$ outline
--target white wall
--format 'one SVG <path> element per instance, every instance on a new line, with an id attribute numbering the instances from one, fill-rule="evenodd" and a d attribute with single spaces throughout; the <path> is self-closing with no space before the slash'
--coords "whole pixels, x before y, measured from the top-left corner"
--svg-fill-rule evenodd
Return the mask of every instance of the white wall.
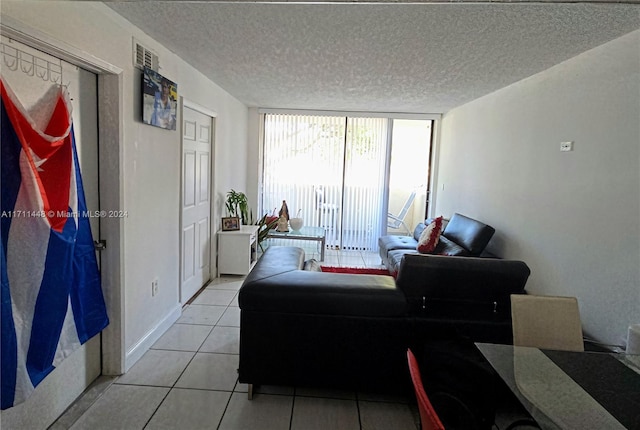
<path id="1" fill-rule="evenodd" d="M 248 142 L 249 148 L 247 159 L 248 172 L 246 192 L 250 209 L 252 209 L 255 220 L 259 220 L 264 213 L 259 209 L 259 191 L 262 179 L 261 152 L 261 138 L 260 134 L 261 126 L 261 122 L 264 118 L 264 115 L 260 114 L 257 108 L 249 108 Z"/>
<path id="2" fill-rule="evenodd" d="M 160 73 L 177 83 L 179 95 L 216 113 L 214 182 L 217 187 L 213 191 L 215 219 L 219 221 L 222 205 L 218 199 L 230 188 L 242 189 L 246 187 L 247 169 L 246 165 L 248 108 L 175 55 L 147 36 L 103 4 L 95 2 L 74 2 L 4 1 L 1 5 L 1 17 L 11 17 L 60 41 L 86 52 L 123 70 L 122 85 L 124 120 L 122 127 L 120 182 L 123 193 L 122 210 L 128 211 L 128 217 L 124 219 L 122 237 L 124 309 L 124 343 L 128 358 L 126 368 L 149 346 L 145 339 L 152 339 L 159 334 L 153 331 L 169 319 L 175 319 L 180 313 L 178 288 L 179 276 L 179 228 L 181 147 L 180 130 L 169 131 L 143 124 L 140 120 L 140 71 L 134 68 L 132 62 L 133 37 L 160 55 Z M 151 297 L 151 280 L 155 277 L 159 278 L 159 293 Z M 212 228 L 213 233 L 218 229 L 216 224 Z"/>
<path id="3" fill-rule="evenodd" d="M 619 345 L 625 339 L 628 325 L 640 322 L 640 51 L 640 30 L 586 52 L 534 76 L 453 110 L 444 116 L 439 153 L 436 214 L 462 213 L 494 226 L 498 232 L 488 248 L 501 257 L 523 259 L 533 270 L 526 290 L 538 294 L 577 296 L 585 333 L 601 341 Z M 559 152 L 561 141 L 574 141 L 574 152 Z"/>

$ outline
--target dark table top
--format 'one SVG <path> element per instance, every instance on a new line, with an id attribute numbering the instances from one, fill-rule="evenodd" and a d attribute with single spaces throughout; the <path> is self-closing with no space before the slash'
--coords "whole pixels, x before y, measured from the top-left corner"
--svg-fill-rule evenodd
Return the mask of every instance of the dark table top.
<path id="1" fill-rule="evenodd" d="M 543 350 L 536 348 L 477 343 L 477 347 L 533 417 L 543 429 L 610 430 L 619 429 L 640 430 L 640 355 L 632 355 L 596 352 L 576 352 Z"/>

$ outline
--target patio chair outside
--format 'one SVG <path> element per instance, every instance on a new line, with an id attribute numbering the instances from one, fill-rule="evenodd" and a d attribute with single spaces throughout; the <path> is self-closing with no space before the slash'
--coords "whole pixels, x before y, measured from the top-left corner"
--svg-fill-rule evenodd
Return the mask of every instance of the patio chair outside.
<path id="1" fill-rule="evenodd" d="M 402 225 L 406 230 L 409 235 L 411 231 L 404 221 L 409 210 L 415 198 L 416 194 L 416 190 L 413 190 L 398 215 L 394 215 L 388 212 L 388 222 L 387 227 L 390 228 L 397 229 Z"/>

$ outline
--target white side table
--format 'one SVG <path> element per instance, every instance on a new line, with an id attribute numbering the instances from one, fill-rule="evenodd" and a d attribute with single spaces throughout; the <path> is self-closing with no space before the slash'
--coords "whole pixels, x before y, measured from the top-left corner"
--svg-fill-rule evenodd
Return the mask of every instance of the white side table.
<path id="1" fill-rule="evenodd" d="M 245 275 L 249 273 L 257 261 L 257 233 L 260 226 L 246 225 L 242 225 L 240 230 L 232 231 L 218 231 L 218 274 L 225 274 Z"/>

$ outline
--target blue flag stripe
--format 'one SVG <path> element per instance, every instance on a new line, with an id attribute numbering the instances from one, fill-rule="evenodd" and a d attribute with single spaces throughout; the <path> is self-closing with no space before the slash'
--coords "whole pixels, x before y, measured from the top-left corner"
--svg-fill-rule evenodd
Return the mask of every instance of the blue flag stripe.
<path id="1" fill-rule="evenodd" d="M 0 408 L 4 410 L 14 404 L 16 380 L 17 358 L 17 344 L 8 279 L 6 269 L 6 260 L 3 243 L 0 243 L 0 264 L 2 265 L 1 276 L 1 317 L 0 321 L 1 325 L 1 336 L 2 340 L 0 361 L 1 371 L 0 375 L 1 381 Z"/>
<path id="2" fill-rule="evenodd" d="M 94 336 L 107 326 L 109 321 L 105 311 L 106 307 L 102 293 L 99 272 L 95 269 L 98 267 L 89 218 L 85 216 L 79 216 L 77 220 L 78 224 L 73 262 L 74 268 L 73 272 L 74 276 L 71 292 L 71 302 L 78 336 L 82 344 Z M 75 167 L 76 184 L 78 199 L 78 214 L 85 214 L 87 210 L 83 184 L 75 143 L 75 136 L 71 129 L 73 162 Z"/>
<path id="3" fill-rule="evenodd" d="M 2 216 L 0 220 L 1 232 L 0 255 L 1 287 L 0 293 L 1 309 L 1 327 L 0 362 L 1 370 L 0 375 L 1 379 L 0 408 L 5 409 L 13 405 L 15 395 L 17 360 L 17 343 L 7 269 L 6 250 L 12 217 Z M 14 209 L 22 177 L 11 173 L 19 170 L 19 154 L 21 150 L 21 146 L 14 129 L 5 125 L 10 124 L 4 103 L 0 103 L 0 164 L 2 188 L 0 194 L 0 209 L 5 215 Z"/>

